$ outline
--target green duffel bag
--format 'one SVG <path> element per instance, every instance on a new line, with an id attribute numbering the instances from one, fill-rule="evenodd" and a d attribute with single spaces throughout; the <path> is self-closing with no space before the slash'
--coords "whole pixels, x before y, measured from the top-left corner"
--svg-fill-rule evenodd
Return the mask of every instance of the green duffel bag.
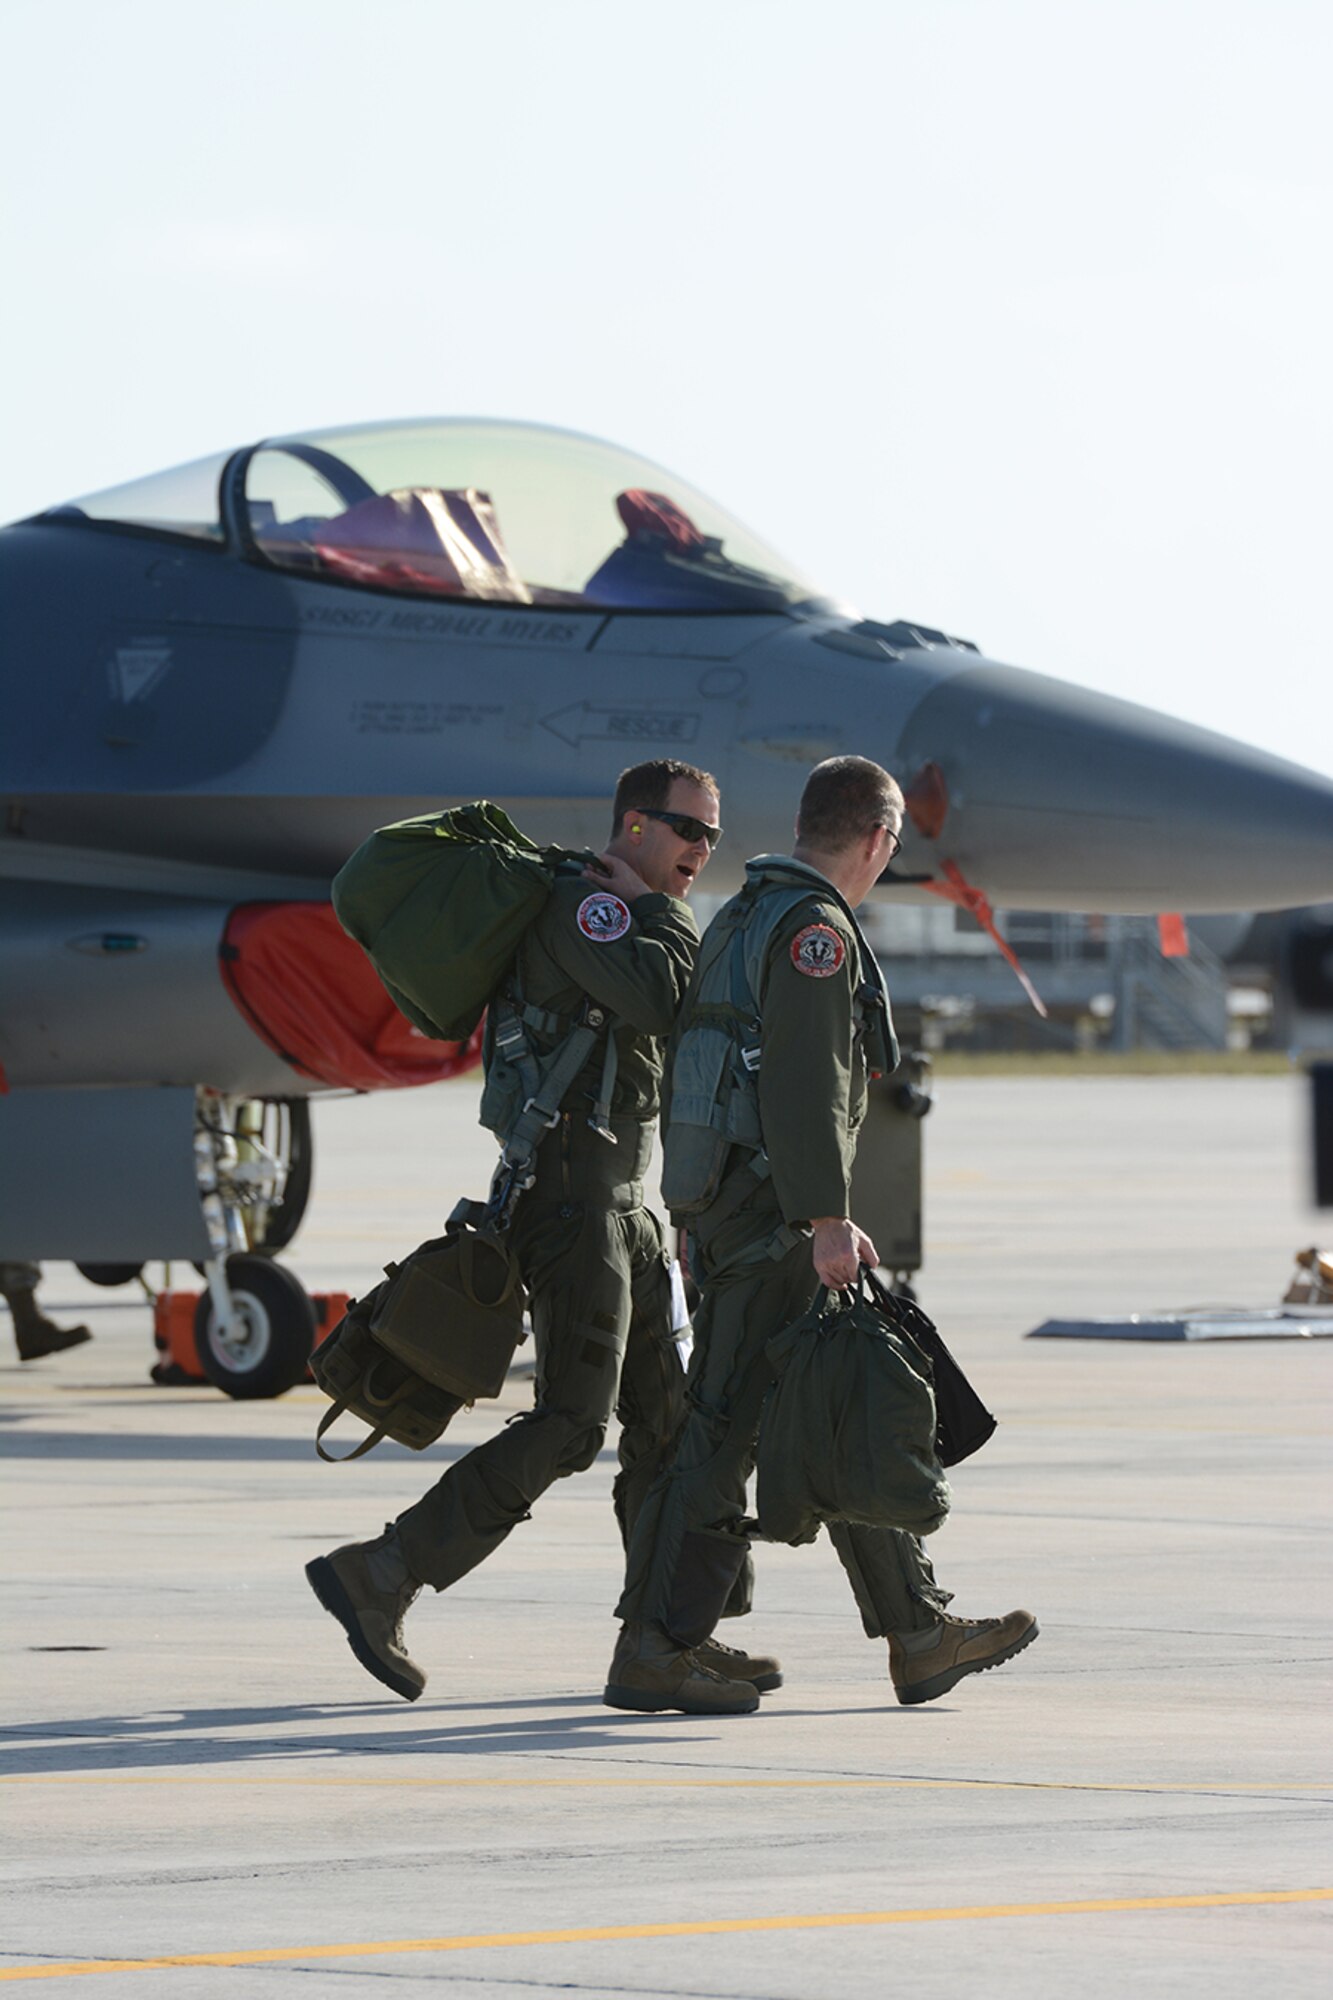
<path id="1" fill-rule="evenodd" d="M 879 1310 L 863 1280 L 845 1293 L 821 1289 L 807 1313 L 767 1342 L 765 1351 L 778 1378 L 764 1402 L 756 1451 L 757 1511 L 762 1535 L 793 1544 L 814 1539 L 822 1522 L 839 1521 L 928 1535 L 944 1523 L 951 1493 L 936 1453 L 936 1412 L 927 1363 L 919 1348 Z"/>
<path id="2" fill-rule="evenodd" d="M 500 1394 L 515 1349 L 523 1337 L 524 1294 L 516 1262 L 502 1242 L 464 1222 L 386 1269 L 386 1279 L 362 1300 L 353 1302 L 344 1318 L 311 1356 L 311 1374 L 335 1405 L 320 1419 L 315 1449 L 325 1461 L 338 1462 L 321 1441 L 336 1418 L 346 1410 L 372 1426 L 372 1434 L 343 1458 L 360 1457 L 387 1436 L 418 1451 L 433 1443 L 462 1406 Z"/>
<path id="3" fill-rule="evenodd" d="M 381 828 L 365 839 L 334 878 L 331 901 L 342 927 L 364 949 L 397 1009 L 430 1038 L 464 1041 L 472 1032 L 511 962 L 522 937 L 549 897 L 558 865 L 576 859 L 566 849 L 537 847 L 494 803 L 482 800 L 448 810 L 419 816 Z"/>

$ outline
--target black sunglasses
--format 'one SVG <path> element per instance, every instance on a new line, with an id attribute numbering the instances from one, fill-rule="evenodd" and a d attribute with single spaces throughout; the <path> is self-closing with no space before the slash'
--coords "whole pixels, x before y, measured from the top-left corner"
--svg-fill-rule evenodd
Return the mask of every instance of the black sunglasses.
<path id="1" fill-rule="evenodd" d="M 693 844 L 702 839 L 706 841 L 710 851 L 715 850 L 722 836 L 721 826 L 711 825 L 695 817 L 663 809 L 637 808 L 644 816 L 667 824 L 683 841 Z"/>

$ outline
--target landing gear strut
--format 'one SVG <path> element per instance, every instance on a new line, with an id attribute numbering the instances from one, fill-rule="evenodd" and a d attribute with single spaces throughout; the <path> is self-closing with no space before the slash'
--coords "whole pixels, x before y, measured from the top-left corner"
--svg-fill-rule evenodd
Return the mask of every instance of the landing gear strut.
<path id="1" fill-rule="evenodd" d="M 309 1199 L 311 1172 L 310 1115 L 306 1101 L 230 1100 L 210 1092 L 199 1093 L 194 1145 L 197 1182 L 212 1255 L 199 1266 L 208 1286 L 195 1311 L 195 1338 L 199 1363 L 207 1377 L 230 1396 L 243 1399 L 279 1396 L 303 1377 L 317 1327 L 312 1302 L 293 1274 L 272 1260 L 272 1253 L 293 1240 Z"/>

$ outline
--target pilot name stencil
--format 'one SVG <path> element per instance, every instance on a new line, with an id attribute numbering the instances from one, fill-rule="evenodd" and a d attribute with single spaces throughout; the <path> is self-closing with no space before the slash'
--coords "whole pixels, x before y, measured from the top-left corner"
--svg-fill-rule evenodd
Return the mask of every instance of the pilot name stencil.
<path id="1" fill-rule="evenodd" d="M 378 638 L 461 638 L 473 643 L 571 648 L 582 648 L 591 634 L 576 624 L 537 616 L 431 609 L 303 604 L 300 616 L 302 627 L 323 632 L 372 633 Z"/>

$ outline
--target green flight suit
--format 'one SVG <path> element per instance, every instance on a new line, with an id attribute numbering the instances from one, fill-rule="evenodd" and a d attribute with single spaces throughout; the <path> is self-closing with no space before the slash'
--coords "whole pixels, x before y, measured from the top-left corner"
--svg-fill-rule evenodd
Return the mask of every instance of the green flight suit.
<path id="1" fill-rule="evenodd" d="M 793 881 L 810 877 L 810 895 L 781 915 L 771 932 L 755 994 L 760 1026 L 757 1095 L 768 1174 L 757 1179 L 745 1163 L 755 1155 L 735 1147 L 713 1207 L 690 1219 L 692 1262 L 702 1293 L 687 1391 L 691 1409 L 671 1464 L 654 1485 L 631 1539 L 619 1619 L 659 1625 L 684 1646 L 706 1639 L 747 1549 L 745 1493 L 763 1399 L 775 1376 L 763 1352 L 767 1339 L 805 1312 L 819 1288 L 806 1226 L 812 1218 L 849 1215 L 851 1170 L 868 1092 L 857 999 L 862 979 L 860 934 L 818 872 L 785 859 L 770 876 L 751 863 L 751 881 L 761 894 L 789 892 Z M 949 1602 L 917 1537 L 895 1531 L 830 1523 L 831 1539 L 848 1575 L 868 1637 L 925 1628 Z M 693 994 L 685 1001 L 676 1034 L 689 1028 Z"/>
<path id="2" fill-rule="evenodd" d="M 447 1588 L 492 1553 L 553 1481 L 593 1464 L 614 1409 L 622 1426 L 614 1504 L 625 1537 L 683 1418 L 685 1377 L 672 1339 L 669 1261 L 658 1221 L 643 1203 L 643 1181 L 659 1106 L 663 1051 L 697 953 L 698 931 L 687 905 L 664 894 L 645 894 L 628 907 L 575 874 L 561 877 L 519 950 L 516 986 L 527 1009 L 552 1016 L 530 1034 L 538 1053 L 551 1049 L 588 998 L 616 1016 L 617 1071 L 610 1107 L 615 1146 L 588 1127 L 604 1070 L 600 1046 L 570 1090 L 559 1123 L 537 1149 L 535 1185 L 520 1198 L 510 1234 L 530 1299 L 536 1351 L 535 1406 L 456 1462 L 424 1498 L 399 1516 L 397 1525 L 409 1569 L 438 1590 Z M 489 1124 L 488 1100 L 505 1079 L 491 1045 L 482 1119 Z"/>

